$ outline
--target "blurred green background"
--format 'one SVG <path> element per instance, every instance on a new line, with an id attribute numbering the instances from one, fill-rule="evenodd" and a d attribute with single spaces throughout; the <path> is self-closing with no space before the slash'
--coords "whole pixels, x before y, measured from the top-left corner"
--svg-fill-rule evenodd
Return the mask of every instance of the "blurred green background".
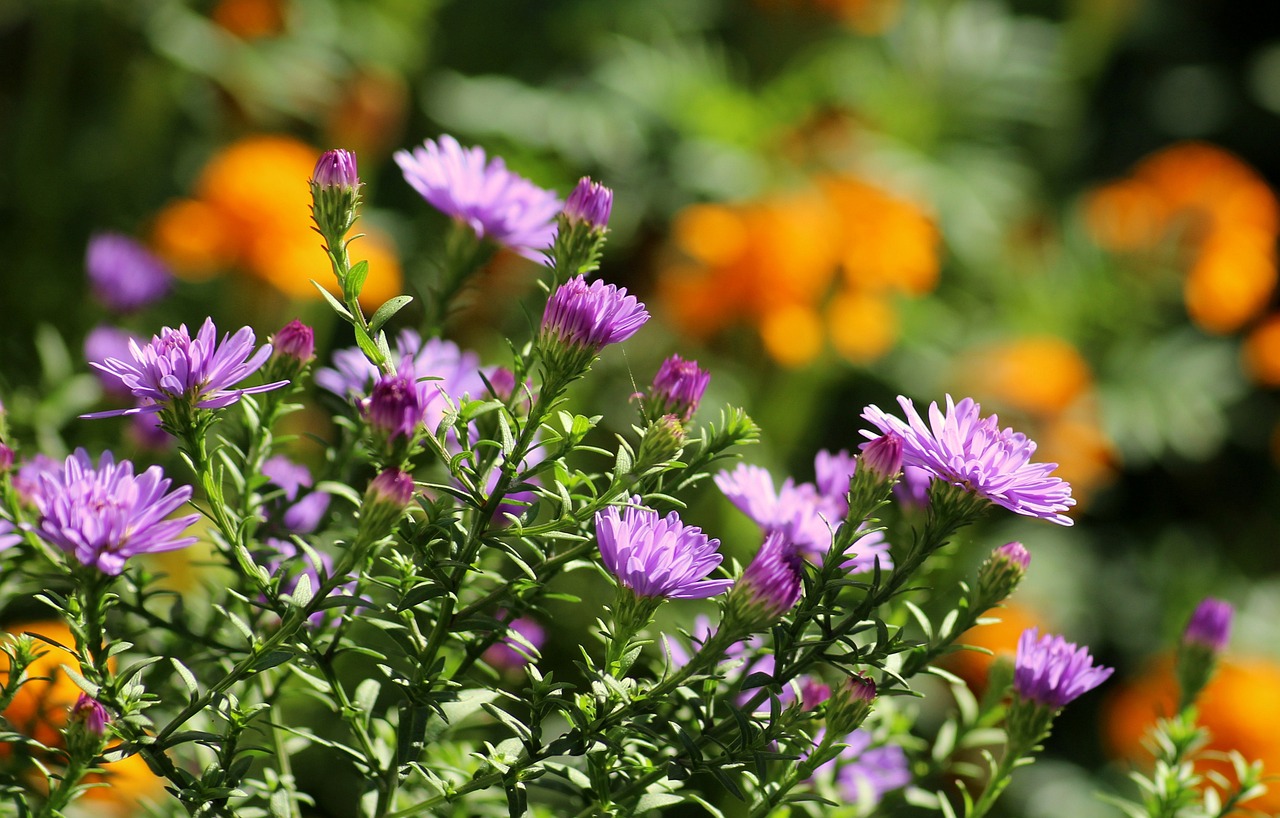
<path id="1" fill-rule="evenodd" d="M 1239 606 L 1235 670 L 1223 675 L 1204 712 L 1221 743 L 1280 770 L 1280 742 L 1263 713 L 1279 718 L 1280 508 L 1280 315 L 1275 294 L 1280 126 L 1280 15 L 1273 5 L 1199 0 L 1090 0 L 1027 2 L 964 0 L 230 0 L 0 0 L 0 241 L 7 251 L 0 277 L 0 393 L 21 451 L 60 455 L 73 445 L 105 446 L 121 429 L 74 419 L 105 400 L 80 350 L 89 329 L 110 321 L 147 336 L 166 323 L 252 324 L 263 338 L 297 315 L 315 323 L 325 351 L 350 344 L 307 283 L 329 273 L 307 219 L 306 177 L 320 149 L 343 146 L 358 151 L 367 203 L 356 254 L 370 257 L 377 300 L 417 288 L 431 270 L 444 225 L 402 180 L 390 154 L 444 133 L 483 146 L 538 183 L 565 192 L 585 173 L 616 190 L 612 235 L 601 275 L 636 291 L 658 319 L 625 353 L 604 360 L 591 398 L 625 429 L 631 378 L 642 384 L 670 351 L 698 359 L 715 374 L 707 402 L 744 404 L 766 435 L 750 456 L 777 474 L 809 479 L 816 449 L 855 447 L 861 407 L 907 394 L 923 402 L 968 394 L 1034 439 L 1078 491 L 1075 529 L 1001 519 L 983 537 L 1023 540 L 1033 551 L 1033 570 L 1010 618 L 1063 631 L 1121 669 L 1114 682 L 1071 709 L 1044 760 L 1013 786 L 1008 815 L 1112 815 L 1091 793 L 1123 784 L 1124 761 L 1164 694 L 1157 664 L 1199 597 L 1218 594 Z M 141 314 L 113 319 L 85 287 L 84 244 L 98 230 L 122 231 L 147 243 L 171 263 L 180 281 L 171 298 Z M 450 333 L 500 363 L 503 331 L 524 332 L 536 271 L 524 260 L 498 255 Z M 709 488 L 690 514 L 749 554 L 752 528 Z M 983 636 L 993 648 L 1012 647 L 1013 629 Z M 1280 810 L 1278 794 L 1258 806 Z"/>

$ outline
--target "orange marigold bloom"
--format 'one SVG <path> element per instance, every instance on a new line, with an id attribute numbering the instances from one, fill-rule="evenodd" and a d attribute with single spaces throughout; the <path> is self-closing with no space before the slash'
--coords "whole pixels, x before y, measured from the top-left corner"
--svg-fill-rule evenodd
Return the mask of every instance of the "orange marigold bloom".
<path id="1" fill-rule="evenodd" d="M 237 225 L 219 209 L 201 200 L 185 199 L 170 203 L 154 217 L 151 230 L 151 243 L 155 250 L 172 268 L 177 276 L 190 280 L 204 280 L 235 263 L 240 251 L 236 233 Z"/>
<path id="2" fill-rule="evenodd" d="M 1092 375 L 1089 366 L 1075 346 L 1060 337 L 1044 335 L 1016 338 L 974 351 L 967 367 L 972 371 L 973 393 L 977 395 L 989 395 L 998 401 L 1023 411 L 1043 415 L 1058 414 L 1075 402 L 1092 384 Z"/>
<path id="3" fill-rule="evenodd" d="M 860 289 L 895 289 L 911 295 L 924 295 L 936 286 L 940 264 L 938 256 L 939 233 L 932 219 L 911 202 L 895 197 L 876 187 L 851 177 L 828 177 L 819 181 L 823 191 L 837 215 L 841 239 L 839 259 L 849 286 Z"/>
<path id="4" fill-rule="evenodd" d="M 1153 248 L 1158 244 L 1167 231 L 1170 215 L 1169 205 L 1159 194 L 1159 190 L 1145 180 L 1123 179 L 1097 188 L 1084 198 L 1084 215 L 1086 227 L 1095 241 L 1105 249 L 1122 252 Z"/>
<path id="5" fill-rule="evenodd" d="M 680 250 L 698 262 L 710 266 L 732 265 L 741 258 L 747 247 L 748 237 L 748 227 L 742 214 L 733 208 L 720 204 L 697 204 L 685 209 L 675 217 L 672 227 L 674 239 Z"/>
<path id="6" fill-rule="evenodd" d="M 1272 314 L 1254 328 L 1245 341 L 1242 352 L 1245 369 L 1256 382 L 1269 387 L 1280 386 L 1280 314 Z"/>
<path id="7" fill-rule="evenodd" d="M 283 31 L 285 20 L 285 0 L 220 0 L 210 13 L 213 21 L 229 32 L 243 39 L 250 39 L 278 35 Z"/>
<path id="8" fill-rule="evenodd" d="M 893 345 L 897 339 L 899 331 L 898 313 L 882 295 L 854 291 L 837 294 L 832 300 L 827 311 L 828 330 L 833 348 L 845 359 L 856 364 L 872 361 L 884 355 Z"/>
<path id="9" fill-rule="evenodd" d="M 821 354 L 823 347 L 822 324 L 816 311 L 808 307 L 793 304 L 783 306 L 765 315 L 761 322 L 760 333 L 767 353 L 777 362 L 788 367 L 799 367 L 811 362 Z"/>
<path id="10" fill-rule="evenodd" d="M 1235 750 L 1251 761 L 1262 761 L 1266 772 L 1280 770 L 1280 736 L 1273 727 L 1280 722 L 1280 666 L 1270 660 L 1226 658 L 1220 661 L 1216 674 L 1204 690 L 1198 703 L 1199 721 L 1211 734 L 1207 750 L 1224 752 Z M 1172 659 L 1165 657 L 1135 678 L 1126 680 L 1103 704 L 1103 732 L 1112 754 L 1139 762 L 1150 759 L 1150 754 L 1142 747 L 1142 738 L 1158 718 L 1172 715 L 1177 704 L 1177 684 L 1174 676 Z M 1271 786 L 1269 792 L 1247 803 L 1251 808 L 1270 813 L 1280 810 L 1280 791 Z M 1230 765 L 1220 760 L 1206 759 L 1197 766 L 1203 772 L 1216 771 L 1234 781 Z"/>
<path id="11" fill-rule="evenodd" d="M 1111 481 L 1118 470 L 1119 456 L 1112 441 L 1102 429 L 1091 411 L 1078 418 L 1074 412 L 1051 419 L 1034 437 L 1038 443 L 1037 457 L 1046 462 L 1058 463 L 1054 473 L 1069 483 L 1079 504 L 1083 504 L 1091 492 Z"/>
<path id="12" fill-rule="evenodd" d="M 1265 309 L 1276 286 L 1277 274 L 1274 244 L 1276 237 L 1242 226 L 1214 230 L 1204 242 L 1197 260 L 1188 274 L 1184 286 L 1184 298 L 1189 316 L 1199 326 L 1209 332 L 1228 333 L 1237 330 Z"/>

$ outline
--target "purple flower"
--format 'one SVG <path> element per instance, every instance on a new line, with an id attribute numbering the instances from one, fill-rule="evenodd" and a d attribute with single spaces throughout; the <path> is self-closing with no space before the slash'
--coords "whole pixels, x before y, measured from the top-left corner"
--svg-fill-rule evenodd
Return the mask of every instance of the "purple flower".
<path id="1" fill-rule="evenodd" d="M 30 459 L 24 461 L 12 478 L 12 484 L 21 501 L 30 506 L 35 506 L 42 491 L 42 476 L 46 474 L 60 480 L 64 470 L 63 462 L 54 460 L 43 454 L 38 453 Z"/>
<path id="2" fill-rule="evenodd" d="M 899 435 L 889 432 L 861 446 L 860 462 L 865 470 L 883 482 L 894 480 L 902 472 L 903 449 L 902 439 Z"/>
<path id="3" fill-rule="evenodd" d="M 15 453 L 13 449 L 1 439 L 0 441 L 0 474 L 8 473 L 12 468 L 15 458 Z"/>
<path id="4" fill-rule="evenodd" d="M 597 355 L 605 346 L 623 341 L 635 334 L 649 317 L 644 305 L 622 288 L 597 280 L 588 285 L 582 275 L 570 279 L 556 290 L 547 302 L 541 326 L 540 343 L 544 351 L 558 347 Z"/>
<path id="5" fill-rule="evenodd" d="M 452 136 L 442 135 L 438 142 L 429 139 L 411 152 L 400 150 L 394 156 L 407 182 L 435 208 L 470 227 L 478 237 L 490 239 L 536 261 L 542 260 L 542 251 L 552 246 L 556 233 L 555 219 L 561 209 L 561 202 L 554 192 L 542 189 L 507 169 L 502 159 L 497 157 L 487 161 L 481 147 L 463 148 Z"/>
<path id="6" fill-rule="evenodd" d="M 109 716 L 104 706 L 97 700 L 82 692 L 71 708 L 70 718 L 72 722 L 83 724 L 86 730 L 96 736 L 102 736 L 105 732 L 106 726 L 109 721 Z"/>
<path id="7" fill-rule="evenodd" d="M 640 597 L 661 598 L 700 599 L 718 595 L 733 586 L 733 580 L 710 580 L 705 578 L 722 562 L 718 539 L 709 539 L 698 527 L 685 525 L 675 511 L 661 519 L 656 511 L 643 507 L 629 506 L 621 510 L 612 506 L 596 513 L 595 519 L 596 533 L 604 565 L 622 584 Z M 633 498 L 632 503 L 639 504 L 639 498 Z"/>
<path id="8" fill-rule="evenodd" d="M 1229 641 L 1234 613 L 1234 608 L 1230 603 L 1214 598 L 1206 598 L 1195 609 L 1182 637 L 1183 644 L 1200 646 L 1215 654 L 1220 653 L 1226 648 Z"/>
<path id="9" fill-rule="evenodd" d="M 415 438 L 418 426 L 422 423 L 424 412 L 422 396 L 417 384 L 405 371 L 383 375 L 375 384 L 371 395 L 363 407 L 366 418 L 372 428 L 392 440 L 398 437 Z"/>
<path id="10" fill-rule="evenodd" d="M 110 452 L 104 452 L 97 467 L 82 448 L 66 459 L 62 473 L 43 472 L 39 475 L 40 486 L 34 500 L 40 518 L 36 530 L 41 537 L 87 565 L 114 576 L 122 572 L 126 560 L 133 555 L 178 549 L 196 542 L 197 538 L 179 536 L 200 517 L 194 514 L 173 519 L 165 519 L 191 497 L 192 489 L 186 485 L 168 493 L 170 482 L 157 465 L 135 476 L 132 463 L 126 460 L 117 464 Z"/>
<path id="11" fill-rule="evenodd" d="M 756 632 L 774 623 L 795 606 L 801 596 L 804 559 L 798 547 L 787 540 L 781 532 L 774 532 L 767 535 L 761 547 L 734 587 L 727 603 L 727 613 L 734 621 L 734 625 L 749 632 Z"/>
<path id="12" fill-rule="evenodd" d="M 283 456 L 276 455 L 263 462 L 261 471 L 272 483 L 283 491 L 283 498 L 268 505 L 268 515 L 271 521 L 279 524 L 283 531 L 290 533 L 307 534 L 314 532 L 328 509 L 331 496 L 325 491 L 310 491 L 313 484 L 312 475 L 306 467 L 295 463 Z"/>
<path id="13" fill-rule="evenodd" d="M 602 231 L 606 228 L 610 217 L 613 200 L 613 193 L 611 189 L 593 181 L 587 177 L 582 177 L 564 204 L 563 213 L 570 225 L 585 224 L 591 229 Z"/>
<path id="14" fill-rule="evenodd" d="M 529 663 L 531 656 L 535 656 L 545 642 L 546 636 L 545 629 L 535 620 L 529 617 L 518 617 L 509 622 L 507 632 L 482 654 L 482 659 L 491 666 L 500 670 L 519 670 Z M 504 619 L 507 613 L 501 610 L 495 613 L 498 619 Z"/>
<path id="15" fill-rule="evenodd" d="M 24 541 L 22 536 L 10 521 L 0 518 L 0 552 Z"/>
<path id="16" fill-rule="evenodd" d="M 1069 484 L 1051 474 L 1056 464 L 1033 463 L 1029 460 L 1037 448 L 1033 441 L 1009 428 L 999 429 L 997 415 L 981 418 L 979 405 L 967 397 L 956 405 L 948 394 L 945 415 L 934 402 L 930 407 L 928 424 L 922 419 L 909 399 L 898 397 L 908 422 L 887 414 L 874 405 L 866 408 L 862 416 L 885 434 L 892 432 L 903 437 L 903 461 L 906 465 L 922 467 L 948 483 L 962 487 L 982 498 L 1022 515 L 1037 517 L 1064 525 L 1072 525 L 1072 520 L 1062 513 L 1075 504 Z M 864 430 L 866 437 L 874 439 L 878 436 Z"/>
<path id="17" fill-rule="evenodd" d="M 95 296 L 109 309 L 116 312 L 127 313 L 143 308 L 165 296 L 171 288 L 172 275 L 163 262 L 137 241 L 119 233 L 98 233 L 91 237 L 87 246 L 85 264 L 91 288 Z"/>
<path id="18" fill-rule="evenodd" d="M 313 174 L 312 183 L 322 188 L 341 188 L 353 190 L 360 186 L 356 156 L 353 152 L 343 149 L 331 149 L 323 153 L 317 162 Z"/>
<path id="19" fill-rule="evenodd" d="M 243 395 L 267 391 L 286 385 L 288 381 L 279 381 L 248 388 L 232 388 L 259 369 L 272 353 L 271 345 L 267 344 L 254 352 L 255 335 L 250 328 L 244 327 L 231 336 L 224 335 L 221 345 L 216 342 L 216 329 L 211 319 L 206 319 L 195 339 L 191 338 L 185 324 L 176 329 L 166 327 L 146 345 L 130 342 L 131 362 L 120 358 L 110 358 L 94 367 L 119 378 L 143 404 L 135 408 L 87 414 L 81 417 L 95 418 L 158 412 L 180 401 L 198 408 L 219 409 L 237 402 Z"/>
<path id="20" fill-rule="evenodd" d="M 879 803 L 887 793 L 907 785 L 912 779 L 907 758 L 900 746 L 888 744 L 872 748 L 873 734 L 866 730 L 858 729 L 846 736 L 843 741 L 846 746 L 837 758 L 819 767 L 814 778 L 834 773 L 835 783 L 844 799 L 867 810 Z M 821 730 L 814 740 L 820 742 L 823 735 Z"/>
<path id="21" fill-rule="evenodd" d="M 672 355 L 661 364 L 651 387 L 649 413 L 651 417 L 672 414 L 687 423 L 696 411 L 710 380 L 710 373 L 700 369 L 696 361 L 682 359 L 679 355 Z"/>
<path id="22" fill-rule="evenodd" d="M 1033 627 L 1023 632 L 1019 640 L 1015 660 L 1014 691 L 1021 699 L 1054 710 L 1060 709 L 1084 693 L 1096 687 L 1112 675 L 1114 669 L 1095 665 L 1087 649 L 1065 641 L 1061 636 L 1051 635 L 1039 636 L 1038 628 Z"/>
<path id="23" fill-rule="evenodd" d="M 85 339 L 83 352 L 86 361 L 95 368 L 98 379 L 107 394 L 117 398 L 132 396 L 132 391 L 118 375 L 101 366 L 109 359 L 128 360 L 131 356 L 131 343 L 136 344 L 142 340 L 129 332 L 111 325 L 100 325 L 89 332 Z"/>
<path id="24" fill-rule="evenodd" d="M 728 499 L 767 533 L 779 532 L 810 558 L 821 558 L 832 546 L 834 528 L 840 525 L 848 511 L 847 491 L 856 461 L 846 452 L 831 453 L 821 450 L 815 459 L 816 484 L 798 483 L 789 478 L 776 490 L 772 478 L 762 467 L 740 464 L 731 472 L 722 472 L 715 477 L 715 482 Z M 872 570 L 877 560 L 884 571 L 894 566 L 883 533 L 877 530 L 863 534 L 853 545 L 851 559 L 842 566 L 855 573 Z"/>
<path id="25" fill-rule="evenodd" d="M 300 363 L 310 362 L 314 357 L 315 342 L 313 329 L 295 318 L 272 336 L 271 342 L 277 355 L 290 358 Z"/>

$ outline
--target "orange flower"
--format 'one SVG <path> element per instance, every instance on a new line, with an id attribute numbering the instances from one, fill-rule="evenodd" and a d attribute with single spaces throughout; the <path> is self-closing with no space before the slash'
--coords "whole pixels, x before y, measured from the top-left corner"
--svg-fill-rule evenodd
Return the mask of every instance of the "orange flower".
<path id="1" fill-rule="evenodd" d="M 898 315 L 892 305 L 881 295 L 853 291 L 839 294 L 832 299 L 827 312 L 828 327 L 832 345 L 839 354 L 852 363 L 865 363 L 876 359 L 883 355 L 892 347 L 898 336 Z"/>
<path id="2" fill-rule="evenodd" d="M 1122 179 L 1096 189 L 1086 196 L 1084 202 L 1084 215 L 1086 227 L 1095 241 L 1105 249 L 1122 252 L 1154 248 L 1164 236 L 1170 219 L 1170 208 L 1155 186 L 1143 180 L 1135 179 Z"/>
<path id="3" fill-rule="evenodd" d="M 995 622 L 976 626 L 960 636 L 956 643 L 985 649 L 991 653 L 965 650 L 950 654 L 945 661 L 945 667 L 965 681 L 971 689 L 978 693 L 984 689 L 991 666 L 997 658 L 1005 657 L 1011 661 L 1016 652 L 1018 640 L 1022 633 L 1030 627 L 1043 626 L 1045 622 L 1029 609 L 1017 604 L 1007 603 L 1001 607 L 988 613 L 986 617 L 999 619 Z"/>
<path id="4" fill-rule="evenodd" d="M 1089 366 L 1074 345 L 1061 338 L 1044 335 L 1017 338 L 978 349 L 971 353 L 967 364 L 975 395 L 990 396 L 999 402 L 1022 411 L 1043 415 L 1054 415 L 1062 412 L 1078 399 L 1092 384 L 1092 376 Z"/>
<path id="5" fill-rule="evenodd" d="M 1280 722 L 1280 667 L 1267 659 L 1227 659 L 1220 662 L 1217 672 L 1202 694 L 1198 703 L 1199 721 L 1211 734 L 1207 750 L 1223 752 L 1235 750 L 1251 761 L 1261 761 L 1267 773 L 1280 770 L 1280 736 L 1273 727 Z M 1158 718 L 1172 715 L 1176 705 L 1177 689 L 1172 660 L 1166 657 L 1155 663 L 1150 669 L 1116 689 L 1103 705 L 1103 733 L 1113 754 L 1135 761 L 1149 760 L 1151 755 L 1142 747 L 1142 738 Z M 1272 787 L 1269 792 L 1247 803 L 1249 807 L 1270 813 L 1280 810 L 1280 790 Z M 1201 772 L 1216 771 L 1233 781 L 1230 764 L 1214 759 L 1207 759 L 1197 765 Z"/>
<path id="6" fill-rule="evenodd" d="M 822 190 L 837 214 L 841 240 L 838 253 L 847 284 L 852 288 L 878 290 L 892 288 L 911 295 L 922 295 L 935 288 L 939 272 L 938 246 L 939 234 L 932 220 L 914 204 L 895 197 L 878 188 L 851 177 L 827 177 L 820 180 Z"/>
<path id="7" fill-rule="evenodd" d="M 1111 481 L 1118 469 L 1119 457 L 1111 440 L 1100 427 L 1094 411 L 1068 414 L 1053 418 L 1034 436 L 1038 443 L 1037 460 L 1058 463 L 1054 473 L 1069 483 L 1080 508 L 1093 491 Z"/>
<path id="8" fill-rule="evenodd" d="M 285 19 L 285 0 L 220 0 L 210 13 L 213 21 L 229 32 L 243 39 L 252 39 L 280 34 L 283 30 Z"/>
<path id="9" fill-rule="evenodd" d="M 689 257 L 702 264 L 710 266 L 722 266 L 736 263 L 746 250 L 748 238 L 748 228 L 740 212 L 730 207 L 720 204 L 701 204 L 688 207 L 676 216 L 672 225 L 673 236 L 678 247 Z"/>
<path id="10" fill-rule="evenodd" d="M 1199 257 L 1190 271 L 1184 285 L 1184 297 L 1188 313 L 1195 323 L 1209 332 L 1228 333 L 1237 330 L 1265 309 L 1277 282 L 1274 236 L 1238 224 L 1233 227 L 1214 230 L 1202 245 Z"/>
<path id="11" fill-rule="evenodd" d="M 1255 381 L 1265 386 L 1274 387 L 1280 386 L 1280 314 L 1272 314 L 1254 328 L 1245 341 L 1242 352 L 1245 369 Z"/>
<path id="12" fill-rule="evenodd" d="M 206 277 L 218 270 L 233 265 L 266 282 L 285 295 L 299 299 L 319 298 L 312 279 L 336 294 L 339 288 L 310 219 L 310 191 L 308 182 L 320 152 L 289 136 L 255 135 L 229 145 L 208 161 L 196 185 L 196 198 L 171 204 L 156 217 L 152 237 L 161 255 L 172 262 L 180 273 L 192 278 Z M 352 260 L 368 259 L 371 271 L 360 301 L 369 310 L 403 291 L 402 271 L 389 238 L 362 221 L 357 227 L 366 237 L 351 247 Z"/>
<path id="13" fill-rule="evenodd" d="M 760 333 L 767 352 L 777 362 L 788 367 L 798 367 L 810 363 L 821 354 L 823 345 L 822 325 L 815 310 L 799 305 L 785 305 L 775 311 L 765 315 L 760 326 Z"/>

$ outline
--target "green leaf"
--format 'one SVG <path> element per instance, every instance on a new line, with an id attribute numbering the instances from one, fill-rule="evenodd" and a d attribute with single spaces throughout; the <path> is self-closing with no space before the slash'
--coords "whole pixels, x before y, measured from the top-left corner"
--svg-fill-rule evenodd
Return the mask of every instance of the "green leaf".
<path id="1" fill-rule="evenodd" d="M 314 280 L 310 281 L 318 290 L 328 303 L 331 308 L 341 317 L 349 321 L 354 320 L 354 317 L 346 307 L 325 288 Z"/>
<path id="2" fill-rule="evenodd" d="M 401 295 L 384 302 L 375 312 L 369 322 L 369 328 L 371 332 L 377 332 L 394 315 L 413 300 L 411 296 Z"/>
<path id="3" fill-rule="evenodd" d="M 361 292 L 363 288 L 369 272 L 369 265 L 367 260 L 362 260 L 351 266 L 346 277 L 344 287 L 344 291 L 352 296 L 358 296 Z"/>
<path id="4" fill-rule="evenodd" d="M 191 699 L 195 699 L 199 692 L 197 680 L 190 670 L 181 662 L 176 657 L 170 657 L 170 661 L 181 679 Z"/>

